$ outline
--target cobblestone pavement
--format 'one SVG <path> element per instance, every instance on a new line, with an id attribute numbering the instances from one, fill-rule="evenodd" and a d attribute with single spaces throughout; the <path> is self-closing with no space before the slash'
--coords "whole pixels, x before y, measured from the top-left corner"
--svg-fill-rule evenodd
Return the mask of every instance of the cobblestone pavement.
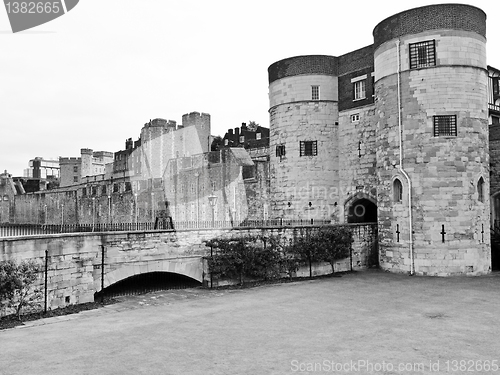
<path id="1" fill-rule="evenodd" d="M 263 286 L 250 289 L 209 290 L 203 289 L 177 290 L 123 298 L 122 302 L 99 309 L 30 323 L 24 327 L 0 331 L 0 374 L 244 374 L 340 373 L 381 374 L 487 374 L 500 373 L 499 274 L 482 277 L 452 277 L 448 278 L 412 277 L 375 271 L 346 274 L 342 277 Z"/>

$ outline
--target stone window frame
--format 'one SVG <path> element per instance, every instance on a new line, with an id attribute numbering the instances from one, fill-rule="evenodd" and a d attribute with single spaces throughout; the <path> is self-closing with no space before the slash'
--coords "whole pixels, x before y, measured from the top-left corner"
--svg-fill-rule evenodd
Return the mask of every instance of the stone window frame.
<path id="1" fill-rule="evenodd" d="M 481 175 L 478 180 L 476 185 L 478 196 L 478 201 L 484 203 L 485 197 L 485 182 L 483 177 Z"/>
<path id="2" fill-rule="evenodd" d="M 401 204 L 403 201 L 403 185 L 399 177 L 395 177 L 392 182 L 393 194 L 393 201 L 396 203 Z"/>
<path id="3" fill-rule="evenodd" d="M 457 127 L 457 115 L 434 115 L 433 118 L 433 133 L 434 137 L 438 137 L 442 136 L 449 137 L 456 137 L 458 132 Z"/>
<path id="4" fill-rule="evenodd" d="M 279 157 L 281 162 L 282 158 L 286 155 L 286 149 L 285 144 L 279 144 L 277 145 L 276 146 L 276 157 Z"/>
<path id="5" fill-rule="evenodd" d="M 359 113 L 355 113 L 350 116 L 351 122 L 352 123 L 359 122 L 360 118 L 360 114 Z"/>
<path id="6" fill-rule="evenodd" d="M 436 66 L 436 56 L 435 39 L 431 39 L 433 40 L 428 40 L 409 44 L 409 53 L 410 69 L 416 69 L 429 67 Z"/>
<path id="7" fill-rule="evenodd" d="M 320 86 L 318 85 L 311 85 L 311 100 L 315 101 L 320 100 Z"/>
<path id="8" fill-rule="evenodd" d="M 299 144 L 300 156 L 317 156 L 318 153 L 317 140 L 313 141 L 299 141 Z"/>

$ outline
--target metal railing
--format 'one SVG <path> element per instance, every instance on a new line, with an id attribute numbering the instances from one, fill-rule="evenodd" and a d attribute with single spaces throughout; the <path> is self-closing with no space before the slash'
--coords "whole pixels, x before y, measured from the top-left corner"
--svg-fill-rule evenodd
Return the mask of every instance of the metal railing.
<path id="1" fill-rule="evenodd" d="M 119 223 L 69 224 L 60 225 L 56 224 L 0 224 L 0 238 L 64 233 L 101 232 L 124 231 L 138 231 L 184 229 L 203 229 L 238 228 L 263 227 L 309 226 L 325 225 L 330 224 L 330 220 L 317 220 L 313 219 L 295 220 L 278 219 L 262 220 L 246 220 L 242 222 L 221 220 L 210 221 L 172 221 L 169 219 L 160 219 L 154 222 L 130 223 Z"/>

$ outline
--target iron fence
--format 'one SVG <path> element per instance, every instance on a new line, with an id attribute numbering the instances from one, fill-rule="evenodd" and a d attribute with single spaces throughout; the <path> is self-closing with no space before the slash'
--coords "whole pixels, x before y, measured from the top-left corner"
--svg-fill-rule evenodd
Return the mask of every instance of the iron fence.
<path id="1" fill-rule="evenodd" d="M 271 220 L 246 220 L 242 222 L 221 220 L 210 221 L 173 221 L 169 218 L 165 219 L 160 219 L 153 222 L 127 223 L 105 223 L 83 224 L 66 224 L 62 225 L 54 224 L 0 224 L 0 238 L 52 234 L 94 232 L 133 231 L 166 230 L 197 229 L 247 228 L 254 227 L 274 227 L 323 225 L 330 224 L 330 220 L 317 220 L 313 219 L 301 220 L 269 219 Z"/>

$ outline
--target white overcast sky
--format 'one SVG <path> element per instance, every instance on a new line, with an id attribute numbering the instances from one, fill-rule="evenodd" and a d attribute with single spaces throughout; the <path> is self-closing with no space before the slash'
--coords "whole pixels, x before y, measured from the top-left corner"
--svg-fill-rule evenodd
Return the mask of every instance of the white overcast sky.
<path id="1" fill-rule="evenodd" d="M 94 0 L 80 0 L 79 4 L 64 16 L 25 32 L 12 34 L 4 6 L 0 10 L 0 168 L 19 177 L 33 157 L 79 156 L 81 147 L 115 152 L 124 148 L 125 139 L 131 137 L 136 140 L 144 123 L 158 117 L 181 122 L 183 114 L 194 111 L 210 113 L 212 122 L 212 134 L 223 136 L 226 130 L 252 120 L 269 127 L 267 67 L 274 62 L 291 56 L 317 54 L 338 56 L 373 43 L 372 32 L 377 23 L 398 12 L 425 5 L 460 1 L 364 1 L 317 0 L 309 2 L 292 0 L 244 1 Z M 500 68 L 500 6 L 498 0 L 471 0 L 466 3 L 479 7 L 487 13 L 488 64 Z"/>

